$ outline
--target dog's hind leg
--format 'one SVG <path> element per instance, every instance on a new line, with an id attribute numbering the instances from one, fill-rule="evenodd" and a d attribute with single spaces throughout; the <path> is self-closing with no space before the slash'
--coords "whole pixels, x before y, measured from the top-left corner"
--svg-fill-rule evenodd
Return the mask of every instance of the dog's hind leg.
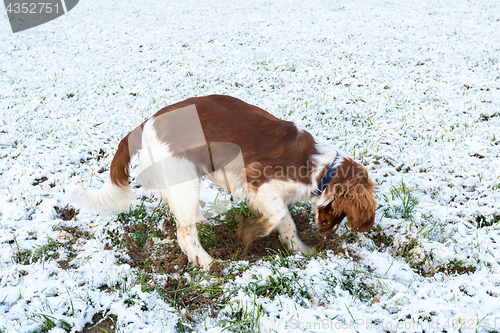
<path id="1" fill-rule="evenodd" d="M 208 270 L 213 259 L 203 248 L 199 241 L 197 229 L 197 223 L 201 222 L 204 218 L 201 212 L 200 203 L 200 180 L 192 163 L 182 158 L 170 157 L 172 158 L 164 158 L 163 168 L 159 168 L 155 178 L 159 178 L 158 173 L 164 172 L 164 180 L 165 187 L 161 189 L 157 187 L 155 191 L 163 200 L 167 202 L 177 222 L 177 237 L 178 243 L 182 250 L 188 257 L 189 261 Z"/>
<path id="2" fill-rule="evenodd" d="M 163 200 L 167 202 L 177 222 L 177 237 L 179 245 L 190 261 L 207 269 L 213 259 L 202 247 L 198 238 L 197 228 L 196 224 L 204 219 L 202 215 L 199 201 L 200 193 L 200 179 L 194 163 L 181 156 L 174 156 L 169 145 L 158 140 L 158 136 L 152 122 L 148 121 L 144 126 L 142 141 L 143 148 L 139 154 L 140 173 L 138 178 L 143 186 L 151 190 Z"/>
<path id="3" fill-rule="evenodd" d="M 188 257 L 189 261 L 208 270 L 213 259 L 204 249 L 199 241 L 197 229 L 197 223 L 204 219 L 201 213 L 199 198 L 199 179 L 195 179 L 171 187 L 167 190 L 160 191 L 162 199 L 167 201 L 176 219 L 177 225 L 177 237 L 178 243 L 182 250 Z"/>

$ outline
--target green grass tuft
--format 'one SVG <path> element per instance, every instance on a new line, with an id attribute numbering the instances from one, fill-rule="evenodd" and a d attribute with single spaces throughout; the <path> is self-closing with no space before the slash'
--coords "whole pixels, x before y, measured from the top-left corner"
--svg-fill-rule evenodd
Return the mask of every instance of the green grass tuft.
<path id="1" fill-rule="evenodd" d="M 382 194 L 382 200 L 383 216 L 391 218 L 402 218 L 408 220 L 413 220 L 413 214 L 415 209 L 419 202 L 412 194 L 412 189 L 411 191 L 402 180 L 400 187 L 390 186 L 390 194 Z"/>

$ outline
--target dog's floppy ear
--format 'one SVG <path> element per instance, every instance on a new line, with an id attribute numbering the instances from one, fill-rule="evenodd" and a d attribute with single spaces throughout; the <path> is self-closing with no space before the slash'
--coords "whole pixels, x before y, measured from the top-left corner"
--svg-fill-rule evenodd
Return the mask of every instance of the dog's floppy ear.
<path id="1" fill-rule="evenodd" d="M 327 195 L 332 197 L 333 198 L 341 196 L 345 194 L 346 190 L 344 187 L 345 186 L 341 183 L 335 183 L 333 184 L 329 184 L 327 188 L 328 193 Z"/>
<path id="2" fill-rule="evenodd" d="M 350 185 L 347 195 L 343 196 L 341 205 L 343 210 L 346 214 L 348 219 L 348 223 L 352 230 L 360 232 L 368 231 L 374 225 L 376 201 L 373 191 L 375 184 L 368 178 L 366 179 L 355 179 Z"/>
<path id="3" fill-rule="evenodd" d="M 372 227 L 374 223 L 376 202 L 374 194 L 375 183 L 372 182 L 368 175 L 366 168 L 349 158 L 345 158 L 340 164 L 336 176 L 332 180 L 328 187 L 329 195 L 333 196 L 332 207 L 335 215 L 346 214 L 350 228 L 355 231 L 362 232 L 367 231 Z"/>

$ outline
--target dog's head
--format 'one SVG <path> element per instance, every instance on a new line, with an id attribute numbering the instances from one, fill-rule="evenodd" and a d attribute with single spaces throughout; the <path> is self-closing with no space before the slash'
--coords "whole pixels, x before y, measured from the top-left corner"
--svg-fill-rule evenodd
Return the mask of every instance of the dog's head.
<path id="1" fill-rule="evenodd" d="M 366 168 L 349 158 L 344 157 L 338 167 L 336 175 L 330 182 L 322 195 L 313 202 L 317 226 L 321 234 L 326 235 L 336 231 L 343 219 L 347 217 L 348 223 L 351 229 L 355 231 L 362 232 L 368 231 L 374 224 L 376 202 L 374 194 L 374 189 L 375 185 L 369 177 Z"/>

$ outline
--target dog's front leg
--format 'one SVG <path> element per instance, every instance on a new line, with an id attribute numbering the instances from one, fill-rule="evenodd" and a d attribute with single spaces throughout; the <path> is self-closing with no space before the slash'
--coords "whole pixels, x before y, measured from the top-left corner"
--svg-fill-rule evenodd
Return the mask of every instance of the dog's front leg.
<path id="1" fill-rule="evenodd" d="M 272 184 L 266 183 L 260 187 L 256 195 L 250 196 L 250 204 L 262 213 L 263 217 L 257 221 L 252 225 L 245 225 L 239 228 L 240 235 L 244 243 L 248 245 L 254 238 L 267 235 L 277 228 L 279 230 L 283 244 L 289 251 L 299 251 L 308 254 L 312 254 L 314 250 L 302 242 L 298 237 L 296 227 L 289 213 L 287 205 L 282 198 L 282 194 L 283 188 L 278 184 Z"/>
<path id="2" fill-rule="evenodd" d="M 299 251 L 305 254 L 314 254 L 314 249 L 304 243 L 298 236 L 296 226 L 292 218 L 288 212 L 287 216 L 284 220 L 278 227 L 278 228 L 282 241 L 287 248 L 292 251 Z"/>

